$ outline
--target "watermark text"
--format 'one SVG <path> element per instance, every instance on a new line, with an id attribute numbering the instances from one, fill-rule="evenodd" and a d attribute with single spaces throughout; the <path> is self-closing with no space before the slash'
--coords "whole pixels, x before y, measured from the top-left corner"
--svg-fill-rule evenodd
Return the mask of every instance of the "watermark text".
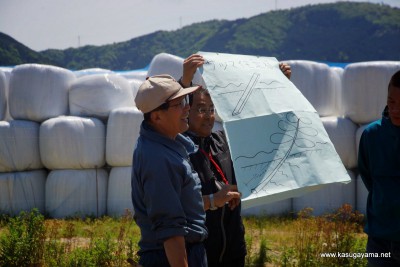
<path id="1" fill-rule="evenodd" d="M 321 252 L 320 257 L 325 258 L 354 258 L 352 259 L 361 258 L 389 258 L 391 257 L 390 252 L 384 253 L 366 253 L 368 252 L 363 253 L 359 253 L 339 252 L 332 252 L 330 253 L 322 253 Z"/>

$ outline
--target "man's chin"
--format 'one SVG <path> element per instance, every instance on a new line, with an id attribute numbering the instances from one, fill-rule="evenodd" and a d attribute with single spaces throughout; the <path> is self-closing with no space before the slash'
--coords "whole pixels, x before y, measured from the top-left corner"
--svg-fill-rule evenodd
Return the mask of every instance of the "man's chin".
<path id="1" fill-rule="evenodd" d="M 400 118 L 391 118 L 391 120 L 392 124 L 396 126 L 400 126 Z"/>
<path id="2" fill-rule="evenodd" d="M 203 137 L 207 137 L 207 136 L 211 135 L 212 131 L 212 129 L 204 131 L 203 130 L 202 135 Z"/>
<path id="3" fill-rule="evenodd" d="M 400 121 L 392 121 L 393 125 L 398 126 L 396 127 L 400 127 Z"/>
<path id="4" fill-rule="evenodd" d="M 182 129 L 181 133 L 186 132 L 189 128 L 189 127 L 188 123 L 183 123 L 181 129 Z"/>

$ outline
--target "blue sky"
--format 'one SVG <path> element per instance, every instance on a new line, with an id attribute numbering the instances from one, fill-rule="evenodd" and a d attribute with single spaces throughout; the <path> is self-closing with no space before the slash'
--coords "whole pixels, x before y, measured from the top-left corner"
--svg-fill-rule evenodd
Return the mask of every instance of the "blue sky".
<path id="1" fill-rule="evenodd" d="M 0 0 L 0 31 L 9 35 L 33 50 L 40 51 L 50 48 L 61 49 L 86 45 L 102 45 L 125 41 L 159 30 L 175 30 L 193 23 L 215 19 L 223 19 L 232 20 L 240 18 L 247 18 L 276 9 L 284 9 L 311 4 L 341 2 L 328 0 L 203 0 L 199 1 L 187 0 L 117 0 L 113 1 L 107 0 Z M 396 7 L 400 7 L 400 0 L 387 0 L 385 1 L 362 1 L 374 3 L 384 3 Z"/>

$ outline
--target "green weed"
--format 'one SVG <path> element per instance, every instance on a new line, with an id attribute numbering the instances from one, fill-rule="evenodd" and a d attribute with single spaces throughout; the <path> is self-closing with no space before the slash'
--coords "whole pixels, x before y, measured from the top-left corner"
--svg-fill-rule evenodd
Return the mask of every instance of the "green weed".
<path id="1" fill-rule="evenodd" d="M 43 262 L 43 256 L 45 245 L 45 237 L 44 216 L 39 213 L 37 208 L 29 213 L 23 212 L 17 218 L 10 218 L 5 232 L 0 237 L 0 266 L 40 266 Z"/>
<path id="2" fill-rule="evenodd" d="M 347 257 L 323 257 L 322 254 L 331 253 L 354 253 L 365 252 L 366 238 L 362 233 L 363 223 L 363 215 L 353 210 L 350 205 L 345 204 L 334 213 L 316 217 L 312 216 L 312 209 L 308 208 L 303 210 L 298 213 L 298 218 L 294 222 L 295 237 L 293 245 L 285 248 L 281 256 L 281 262 L 282 266 L 295 266 L 302 267 L 325 266 L 366 266 L 366 259 Z"/>
<path id="3" fill-rule="evenodd" d="M 2 215 L 0 219 L 0 266 L 28 266 L 53 267 L 88 266 L 135 266 L 138 260 L 137 254 L 140 232 L 129 211 L 125 216 L 118 218 L 105 217 L 99 218 L 71 218 L 62 220 L 46 219 L 36 210 L 29 212 L 22 212 L 19 216 L 13 217 Z M 360 253 L 365 252 L 367 236 L 362 232 L 363 224 L 363 216 L 357 212 L 353 211 L 350 205 L 345 205 L 333 213 L 316 217 L 312 215 L 312 209 L 304 209 L 295 216 L 258 216 L 244 217 L 243 221 L 246 229 L 245 239 L 248 252 L 244 262 L 247 267 L 270 266 L 298 267 L 309 266 L 348 266 L 353 267 L 366 266 L 366 260 L 359 258 L 333 258 L 321 257 L 321 253 L 339 252 Z"/>

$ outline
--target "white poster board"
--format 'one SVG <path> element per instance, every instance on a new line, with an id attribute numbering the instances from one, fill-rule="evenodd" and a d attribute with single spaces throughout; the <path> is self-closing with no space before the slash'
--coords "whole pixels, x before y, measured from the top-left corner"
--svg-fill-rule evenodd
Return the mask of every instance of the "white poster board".
<path id="1" fill-rule="evenodd" d="M 242 194 L 242 206 L 246 208 L 301 195 L 319 188 L 326 184 L 337 182 L 350 182 L 350 178 L 325 130 L 317 112 L 290 80 L 279 70 L 279 63 L 275 58 L 202 52 L 198 52 L 206 59 L 202 71 L 203 78 L 219 115 L 222 119 L 230 148 L 239 190 Z"/>

